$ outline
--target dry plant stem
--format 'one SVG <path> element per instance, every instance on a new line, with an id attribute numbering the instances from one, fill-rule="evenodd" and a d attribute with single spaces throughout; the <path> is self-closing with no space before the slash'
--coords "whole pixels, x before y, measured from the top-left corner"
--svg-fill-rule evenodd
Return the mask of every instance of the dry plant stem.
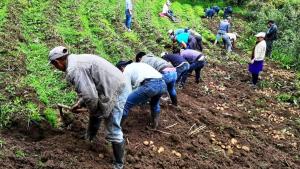
<path id="1" fill-rule="evenodd" d="M 168 132 L 167 132 L 155 129 L 150 129 L 148 130 L 159 132 L 165 134 L 169 134 L 167 135 L 173 134 Z"/>
<path id="2" fill-rule="evenodd" d="M 207 127 L 204 125 L 202 126 L 201 126 L 192 131 L 187 135 L 191 135 L 196 134 L 198 133 L 205 128 Z"/>
<path id="3" fill-rule="evenodd" d="M 190 128 L 187 133 L 189 133 L 196 124 L 193 124 Z"/>
<path id="4" fill-rule="evenodd" d="M 167 129 L 175 126 L 176 125 L 178 124 L 176 123 L 174 124 L 173 124 L 169 126 L 165 127 L 165 129 Z"/>

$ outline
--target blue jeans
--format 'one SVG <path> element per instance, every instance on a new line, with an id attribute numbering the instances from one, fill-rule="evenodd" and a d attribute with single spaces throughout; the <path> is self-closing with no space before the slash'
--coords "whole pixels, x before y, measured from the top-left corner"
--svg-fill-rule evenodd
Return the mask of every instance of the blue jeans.
<path id="1" fill-rule="evenodd" d="M 126 100 L 129 94 L 129 91 L 127 87 L 124 87 L 123 91 L 121 93 L 117 98 L 116 103 L 110 116 L 104 120 L 105 125 L 107 134 L 106 139 L 111 142 L 115 142 L 120 143 L 123 141 L 123 133 L 120 124 L 122 118 L 125 102 L 126 104 Z"/>
<path id="2" fill-rule="evenodd" d="M 171 72 L 165 72 L 161 75 L 163 75 L 163 79 L 165 82 L 166 83 L 168 92 L 172 101 L 173 104 L 175 102 L 173 101 L 177 100 L 176 98 L 177 96 L 175 86 L 177 78 L 177 72 L 175 71 Z"/>
<path id="3" fill-rule="evenodd" d="M 131 29 L 131 24 L 132 16 L 129 11 L 128 8 L 125 13 L 126 17 L 126 19 L 125 24 L 128 29 Z"/>
<path id="4" fill-rule="evenodd" d="M 140 86 L 129 95 L 127 99 L 126 103 L 124 107 L 123 118 L 127 118 L 130 110 L 133 107 L 150 99 L 151 113 L 152 114 L 159 114 L 160 112 L 160 98 L 163 94 L 167 92 L 167 87 L 163 79 L 149 79 L 151 80 L 147 80 Z"/>
<path id="5" fill-rule="evenodd" d="M 181 83 L 179 84 L 184 85 L 186 81 L 188 75 L 188 71 L 190 67 L 189 63 L 185 63 L 179 67 L 176 68 L 177 74 L 177 83 Z"/>
<path id="6" fill-rule="evenodd" d="M 195 71 L 196 76 L 195 80 L 197 84 L 198 83 L 200 82 L 200 72 L 203 67 L 204 67 L 205 63 L 205 61 L 196 61 L 190 64 L 190 68 L 188 72 L 191 73 L 193 72 L 191 71 Z"/>
<path id="7" fill-rule="evenodd" d="M 226 31 L 220 30 L 217 32 L 216 39 L 218 41 L 221 39 L 222 35 L 226 34 Z"/>
<path id="8" fill-rule="evenodd" d="M 227 51 L 230 52 L 232 51 L 232 44 L 230 38 L 227 34 L 224 34 L 222 37 L 223 43 Z"/>

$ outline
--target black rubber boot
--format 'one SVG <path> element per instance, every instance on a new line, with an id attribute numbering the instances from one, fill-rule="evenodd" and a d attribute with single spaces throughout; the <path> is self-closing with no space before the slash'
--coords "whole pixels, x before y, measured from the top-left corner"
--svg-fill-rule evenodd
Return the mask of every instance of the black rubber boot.
<path id="1" fill-rule="evenodd" d="M 124 141 L 120 143 L 113 142 L 112 145 L 114 157 L 115 159 L 113 163 L 113 168 L 116 169 L 123 169 L 124 165 L 124 151 L 125 143 Z"/>
<path id="2" fill-rule="evenodd" d="M 172 105 L 177 106 L 177 96 L 173 96 L 175 97 L 170 97 L 172 102 Z"/>
<path id="3" fill-rule="evenodd" d="M 87 133 L 87 140 L 88 138 L 91 142 L 95 137 L 96 135 L 101 123 L 101 119 L 97 117 L 93 116 L 90 116 L 89 121 L 89 123 Z"/>
<path id="4" fill-rule="evenodd" d="M 120 124 L 121 127 L 123 128 L 127 118 L 126 117 L 122 117 Z"/>
<path id="5" fill-rule="evenodd" d="M 158 113 L 152 113 L 151 115 L 151 119 L 152 127 L 153 129 L 157 129 L 157 128 L 159 124 L 159 120 L 160 114 Z"/>

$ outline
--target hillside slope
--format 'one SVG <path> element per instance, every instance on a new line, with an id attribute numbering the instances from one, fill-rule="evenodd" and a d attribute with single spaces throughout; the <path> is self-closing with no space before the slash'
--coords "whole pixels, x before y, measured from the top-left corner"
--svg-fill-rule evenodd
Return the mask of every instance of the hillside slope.
<path id="1" fill-rule="evenodd" d="M 181 0 L 173 2 L 173 9 L 180 19 L 180 23 L 171 23 L 168 19 L 157 17 L 164 2 L 159 0 L 147 1 L 136 1 L 133 28 L 134 32 L 126 32 L 123 27 L 124 9 L 123 1 L 113 0 L 78 0 L 74 1 L 50 0 L 35 0 L 31 1 L 3 0 L 0 6 L 0 109 L 1 127 L 9 127 L 1 129 L 0 138 L 0 168 L 110 168 L 111 157 L 110 146 L 103 138 L 104 133 L 103 129 L 99 132 L 97 142 L 91 145 L 77 138 L 87 125 L 87 114 L 77 115 L 76 120 L 70 128 L 63 128 L 58 118 L 50 118 L 58 115 L 55 107 L 56 103 L 72 104 L 77 96 L 64 81 L 61 73 L 52 70 L 47 61 L 48 52 L 53 47 L 59 45 L 69 46 L 73 53 L 93 53 L 98 54 L 114 63 L 121 58 L 133 58 L 136 52 L 141 50 L 150 51 L 157 55 L 164 51 L 164 46 L 169 43 L 166 33 L 170 28 L 192 27 L 201 33 L 206 40 L 204 53 L 208 56 L 208 64 L 202 71 L 203 82 L 198 85 L 193 83 L 193 74 L 189 79 L 187 88 L 178 91 L 179 108 L 175 108 L 162 101 L 162 114 L 160 128 L 164 133 L 157 132 L 146 129 L 145 117 L 149 114 L 147 107 L 143 106 L 134 110 L 124 128 L 127 144 L 126 168 L 271 168 L 298 168 L 300 164 L 299 148 L 300 142 L 299 136 L 300 130 L 299 106 L 294 104 L 295 100 L 291 95 L 299 90 L 300 77 L 294 72 L 282 69 L 275 63 L 267 61 L 259 89 L 254 89 L 247 83 L 250 79 L 247 70 L 248 51 L 243 51 L 243 31 L 249 28 L 240 15 L 234 17 L 234 30 L 242 35 L 236 51 L 227 58 L 221 48 L 212 46 L 210 42 L 214 37 L 220 17 L 210 21 L 200 18 L 207 4 L 192 5 L 186 1 Z M 146 141 L 153 141 L 155 146 L 146 146 L 142 143 Z M 157 149 L 162 146 L 166 150 L 158 154 Z M 162 43 L 156 44 L 157 38 L 162 38 Z M 181 157 L 176 156 L 173 150 L 180 153 Z"/>

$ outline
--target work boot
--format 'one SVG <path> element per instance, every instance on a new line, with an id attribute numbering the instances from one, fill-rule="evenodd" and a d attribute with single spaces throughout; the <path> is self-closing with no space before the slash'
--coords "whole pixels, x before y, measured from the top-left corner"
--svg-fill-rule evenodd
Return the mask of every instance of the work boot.
<path id="1" fill-rule="evenodd" d="M 86 138 L 87 139 L 90 141 L 95 140 L 93 139 L 97 136 L 96 135 L 101 123 L 101 119 L 99 117 L 91 116 L 90 115 L 88 128 Z"/>
<path id="2" fill-rule="evenodd" d="M 159 118 L 160 114 L 158 113 L 152 113 L 151 115 L 151 119 L 152 127 L 153 129 L 157 129 L 157 128 L 159 124 Z"/>
<path id="3" fill-rule="evenodd" d="M 116 169 L 123 169 L 124 165 L 124 148 L 125 143 L 123 140 L 121 143 L 113 142 L 112 143 L 113 152 L 115 160 L 114 160 L 113 164 L 113 168 Z"/>

